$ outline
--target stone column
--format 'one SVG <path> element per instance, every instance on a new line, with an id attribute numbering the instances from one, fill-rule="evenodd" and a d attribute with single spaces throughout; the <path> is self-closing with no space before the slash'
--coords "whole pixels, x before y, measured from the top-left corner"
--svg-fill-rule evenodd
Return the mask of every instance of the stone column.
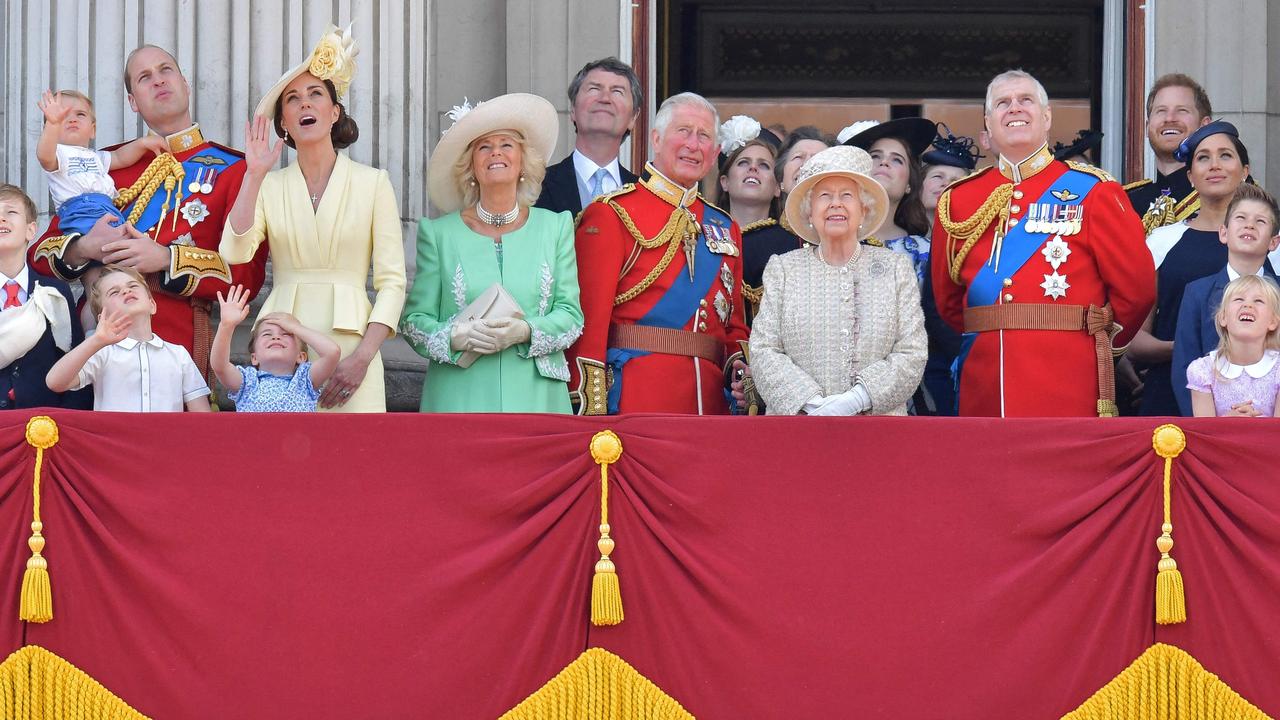
<path id="1" fill-rule="evenodd" d="M 1171 72 L 1183 72 L 1198 80 L 1209 94 L 1216 119 L 1226 119 L 1236 124 L 1249 151 L 1252 175 L 1265 187 L 1280 188 L 1280 167 L 1272 167 L 1268 162 L 1269 149 L 1280 145 L 1280 88 L 1271 88 L 1271 79 L 1280 76 L 1280 43 L 1269 47 L 1268 38 L 1272 30 L 1280 31 L 1280 8 L 1270 8 L 1266 0 L 1157 0 L 1151 3 L 1156 15 L 1156 76 Z"/>

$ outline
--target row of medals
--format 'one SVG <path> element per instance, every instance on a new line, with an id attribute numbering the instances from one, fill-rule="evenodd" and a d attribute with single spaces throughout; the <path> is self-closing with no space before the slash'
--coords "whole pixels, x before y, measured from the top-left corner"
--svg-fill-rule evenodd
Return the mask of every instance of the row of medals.
<path id="1" fill-rule="evenodd" d="M 1026 232 L 1034 234 L 1050 234 L 1068 236 L 1077 234 L 1082 230 L 1083 210 L 1082 205 L 1067 206 L 1035 203 L 1028 208 L 1028 214 L 1024 225 Z"/>

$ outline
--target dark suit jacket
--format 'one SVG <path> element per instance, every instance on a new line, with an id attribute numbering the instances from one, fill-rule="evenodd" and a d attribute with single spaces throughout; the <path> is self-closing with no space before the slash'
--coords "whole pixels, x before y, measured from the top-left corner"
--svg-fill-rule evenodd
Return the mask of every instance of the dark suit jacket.
<path id="1" fill-rule="evenodd" d="M 1181 416 L 1192 416 L 1191 398 L 1186 379 L 1187 369 L 1192 362 L 1218 348 L 1219 342 L 1215 317 L 1229 279 L 1225 266 L 1216 274 L 1195 280 L 1186 285 L 1177 321 L 1171 367 L 1171 381 Z M 1264 263 L 1263 273 L 1275 282 L 1279 280 L 1269 262 Z"/>
<path id="2" fill-rule="evenodd" d="M 65 353 L 55 345 L 51 328 L 46 327 L 44 334 L 26 354 L 6 367 L 0 369 L 0 409 L 47 407 L 63 407 L 85 409 L 92 407 L 92 394 L 88 389 L 76 392 L 54 393 L 46 386 L 45 378 L 48 371 Z M 72 329 L 72 347 L 84 341 L 84 337 L 75 299 L 67 283 L 58 279 L 38 274 L 28 266 L 28 285 L 26 289 L 29 296 L 34 290 L 36 283 L 56 289 L 67 301 Z M 10 400 L 10 389 L 15 397 Z"/>
<path id="3" fill-rule="evenodd" d="M 547 168 L 540 195 L 534 206 L 556 212 L 569 211 L 576 217 L 583 209 L 580 201 L 572 153 L 560 162 Z M 637 182 L 638 178 L 625 167 L 620 165 L 620 174 L 623 185 Z"/>

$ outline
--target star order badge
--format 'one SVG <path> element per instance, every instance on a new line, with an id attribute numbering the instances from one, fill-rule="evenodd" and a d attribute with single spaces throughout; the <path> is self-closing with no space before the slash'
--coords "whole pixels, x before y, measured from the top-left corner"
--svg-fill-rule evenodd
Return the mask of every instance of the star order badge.
<path id="1" fill-rule="evenodd" d="M 1045 244 L 1041 252 L 1047 262 L 1051 265 L 1052 269 L 1056 272 L 1061 264 L 1063 264 L 1071 253 L 1068 243 L 1063 240 L 1061 236 L 1055 236 L 1052 240 Z"/>
<path id="2" fill-rule="evenodd" d="M 714 301 L 715 308 L 722 324 L 727 323 L 731 310 L 731 305 L 729 301 L 723 293 L 724 292 L 717 291 Z"/>
<path id="3" fill-rule="evenodd" d="M 207 206 L 198 198 L 194 198 L 181 208 L 181 214 L 186 219 L 190 226 L 195 226 L 209 216 L 210 212 Z"/>
<path id="4" fill-rule="evenodd" d="M 1040 285 L 1044 290 L 1046 296 L 1055 300 L 1065 296 L 1070 286 L 1067 280 L 1067 276 L 1059 274 L 1056 271 L 1050 275 L 1044 275 L 1045 281 Z"/>
<path id="5" fill-rule="evenodd" d="M 732 293 L 734 289 L 734 278 L 733 273 L 730 267 L 727 263 L 721 263 L 720 278 L 727 292 Z"/>

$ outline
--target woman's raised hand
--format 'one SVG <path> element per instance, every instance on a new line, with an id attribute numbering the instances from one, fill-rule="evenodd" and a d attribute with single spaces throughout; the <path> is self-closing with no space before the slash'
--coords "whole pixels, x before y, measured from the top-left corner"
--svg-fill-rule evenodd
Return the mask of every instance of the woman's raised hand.
<path id="1" fill-rule="evenodd" d="M 271 144 L 271 136 L 274 132 L 271 121 L 267 118 L 259 115 L 246 123 L 245 150 L 246 173 L 253 175 L 262 176 L 272 169 L 280 159 L 284 143 L 280 141 Z"/>

